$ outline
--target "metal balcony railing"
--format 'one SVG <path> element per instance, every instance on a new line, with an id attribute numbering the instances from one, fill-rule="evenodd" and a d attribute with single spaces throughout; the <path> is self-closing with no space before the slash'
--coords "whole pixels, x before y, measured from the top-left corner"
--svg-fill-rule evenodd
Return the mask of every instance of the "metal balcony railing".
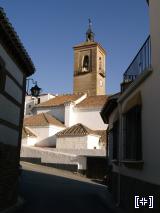
<path id="1" fill-rule="evenodd" d="M 150 69 L 151 67 L 151 40 L 149 35 L 147 39 L 135 57 L 132 62 L 129 66 L 127 70 L 125 72 L 123 76 L 123 81 L 126 82 L 134 81 L 137 77 L 139 75 L 146 70 Z"/>

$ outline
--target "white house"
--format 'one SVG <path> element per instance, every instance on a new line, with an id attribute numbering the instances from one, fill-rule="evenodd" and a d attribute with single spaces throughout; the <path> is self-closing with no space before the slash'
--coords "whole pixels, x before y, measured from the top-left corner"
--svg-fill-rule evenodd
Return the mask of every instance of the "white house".
<path id="1" fill-rule="evenodd" d="M 23 127 L 22 130 L 22 144 L 25 145 L 34 146 L 37 142 L 37 137 L 31 130 L 26 127 Z"/>
<path id="2" fill-rule="evenodd" d="M 62 131 L 57 133 L 56 136 L 57 137 L 56 146 L 57 149 L 79 149 L 100 149 L 100 138 L 101 136 L 97 134 L 97 132 L 92 130 L 85 126 L 79 123 L 71 127 L 69 127 Z"/>
<path id="3" fill-rule="evenodd" d="M 37 137 L 34 144 L 29 136 L 27 145 L 34 145 L 45 139 L 46 139 L 46 146 L 55 146 L 55 140 L 52 140 L 49 138 L 65 128 L 64 124 L 49 114 L 45 113 L 41 113 L 33 116 L 27 117 L 24 120 L 24 127 L 27 127 L 27 129 L 37 136 Z M 22 139 L 22 144 L 26 144 L 27 143 L 23 140 Z"/>
<path id="4" fill-rule="evenodd" d="M 29 115 L 33 115 L 33 114 L 32 110 L 35 105 L 45 102 L 49 100 L 54 97 L 55 97 L 55 96 L 49 93 L 47 94 L 40 94 L 37 99 L 37 97 L 34 97 L 30 95 L 26 95 L 25 98 L 24 114 L 25 116 Z"/>
<path id="5" fill-rule="evenodd" d="M 152 210 L 155 212 L 160 212 L 159 200 L 160 188 L 160 157 L 159 153 L 160 147 L 160 133 L 159 129 L 160 123 L 160 62 L 160 28 L 159 24 L 160 16 L 160 0 L 150 0 L 146 2 L 149 4 L 150 24 L 150 35 L 145 42 L 129 67 L 124 74 L 124 81 L 121 86 L 122 90 L 120 95 L 116 97 L 112 96 L 101 112 L 104 121 L 109 124 L 109 148 L 110 146 L 109 153 L 113 168 L 112 173 L 112 192 L 118 204 L 124 206 L 127 210 L 127 212 L 132 211 L 134 212 L 134 196 L 136 195 L 141 197 L 143 196 L 146 200 L 150 196 L 154 196 L 154 206 Z M 140 212 L 148 212 L 147 209 L 140 209 Z"/>

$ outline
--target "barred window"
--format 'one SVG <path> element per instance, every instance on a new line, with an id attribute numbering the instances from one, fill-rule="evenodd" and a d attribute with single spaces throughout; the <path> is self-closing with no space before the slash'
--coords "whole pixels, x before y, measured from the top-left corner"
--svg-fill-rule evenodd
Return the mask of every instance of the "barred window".
<path id="1" fill-rule="evenodd" d="M 137 160 L 142 160 L 142 148 L 141 129 L 141 106 L 139 105 L 132 107 L 127 113 L 124 114 L 124 159 Z"/>
<path id="2" fill-rule="evenodd" d="M 119 122 L 118 119 L 115 123 L 114 121 L 113 128 L 113 159 L 118 159 L 118 148 L 119 134 Z"/>

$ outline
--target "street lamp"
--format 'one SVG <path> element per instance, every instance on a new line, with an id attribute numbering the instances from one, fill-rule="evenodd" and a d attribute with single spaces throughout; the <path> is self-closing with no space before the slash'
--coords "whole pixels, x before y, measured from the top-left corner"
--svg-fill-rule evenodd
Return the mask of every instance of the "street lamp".
<path id="1" fill-rule="evenodd" d="M 30 89 L 32 97 L 33 96 L 34 97 L 38 97 L 41 91 L 41 88 L 38 87 L 37 82 L 37 81 L 32 80 L 34 79 L 28 78 L 27 81 L 27 89 L 26 93 L 29 94 L 29 81 L 33 81 L 31 82 L 36 86 L 34 86 Z"/>
<path id="2" fill-rule="evenodd" d="M 41 91 L 41 88 L 38 87 L 37 82 L 36 82 L 34 87 L 33 87 L 30 89 L 31 93 L 32 96 L 37 97 L 38 97 Z"/>

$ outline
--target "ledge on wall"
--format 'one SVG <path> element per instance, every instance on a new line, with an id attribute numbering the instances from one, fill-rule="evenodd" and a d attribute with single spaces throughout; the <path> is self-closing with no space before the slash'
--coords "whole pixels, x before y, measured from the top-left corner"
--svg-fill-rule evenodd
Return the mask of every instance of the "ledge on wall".
<path id="1" fill-rule="evenodd" d="M 118 165 L 119 161 L 117 159 L 113 159 L 111 162 L 116 165 Z"/>
<path id="2" fill-rule="evenodd" d="M 140 170 L 143 169 L 144 161 L 140 160 L 139 161 L 135 160 L 124 160 L 120 162 L 124 164 L 124 166 L 125 166 L 132 169 L 136 169 Z"/>

